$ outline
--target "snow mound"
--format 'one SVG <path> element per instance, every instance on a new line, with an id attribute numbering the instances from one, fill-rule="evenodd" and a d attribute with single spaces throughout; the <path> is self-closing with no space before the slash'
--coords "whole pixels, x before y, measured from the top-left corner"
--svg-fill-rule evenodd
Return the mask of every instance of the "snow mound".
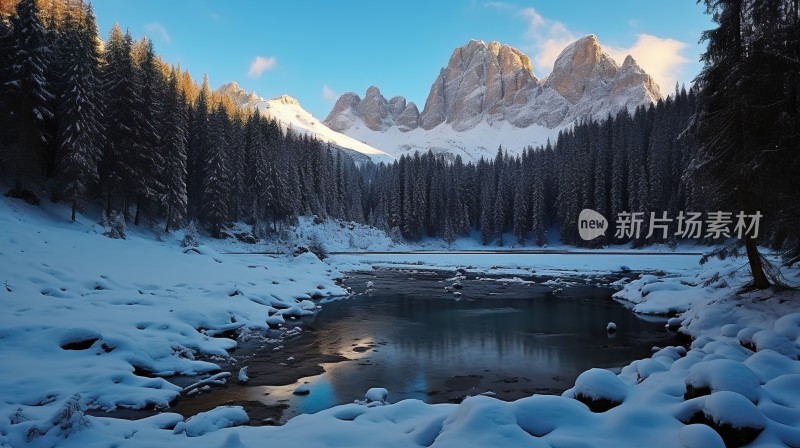
<path id="1" fill-rule="evenodd" d="M 364 400 L 355 400 L 354 404 L 365 405 L 369 407 L 388 405 L 389 403 L 387 399 L 388 397 L 388 390 L 384 388 L 371 388 L 366 392 Z"/>
<path id="2" fill-rule="evenodd" d="M 282 314 L 275 314 L 266 318 L 266 323 L 271 327 L 278 327 L 281 325 L 285 324 L 285 320 Z"/>
<path id="3" fill-rule="evenodd" d="M 767 382 L 763 387 L 764 391 L 768 394 L 773 401 L 784 406 L 794 408 L 800 408 L 800 374 L 794 373 L 781 375 Z"/>
<path id="4" fill-rule="evenodd" d="M 237 378 L 238 382 L 241 383 L 246 383 L 249 381 L 249 377 L 247 373 L 248 367 L 246 366 L 241 368 L 240 369 Z"/>
<path id="5" fill-rule="evenodd" d="M 628 393 L 628 386 L 616 375 L 610 371 L 604 369 L 594 368 L 580 374 L 576 380 L 574 387 L 564 392 L 563 396 L 576 399 L 584 403 L 594 412 L 603 412 L 620 404 L 624 401 Z"/>
<path id="6" fill-rule="evenodd" d="M 800 313 L 792 313 L 779 318 L 775 322 L 773 326 L 774 330 L 782 334 L 794 342 L 800 343 Z"/>
<path id="7" fill-rule="evenodd" d="M 249 418 L 241 406 L 227 406 L 223 407 L 218 407 L 210 411 L 200 413 L 188 419 L 182 429 L 188 437 L 196 437 L 225 428 L 242 425 L 248 422 Z"/>
<path id="8" fill-rule="evenodd" d="M 762 330 L 761 328 L 753 327 L 745 327 L 738 332 L 736 336 L 739 341 L 740 345 L 750 348 L 755 348 L 753 337 L 755 334 Z"/>
<path id="9" fill-rule="evenodd" d="M 681 429 L 679 437 L 682 444 L 685 448 L 725 448 L 725 443 L 719 434 L 710 427 L 704 424 L 690 424 Z"/>
<path id="10" fill-rule="evenodd" d="M 687 399 L 723 391 L 735 392 L 754 403 L 758 402 L 761 391 L 759 379 L 745 364 L 728 359 L 715 359 L 694 364 L 690 369 L 685 379 L 686 387 L 685 399 Z"/>
<path id="11" fill-rule="evenodd" d="M 741 428 L 750 427 L 763 429 L 766 423 L 766 419 L 759 409 L 749 400 L 745 397 L 737 393 L 728 391 L 722 391 L 711 395 L 705 400 L 701 411 L 708 417 L 718 424 L 726 424 L 736 428 Z"/>
<path id="12" fill-rule="evenodd" d="M 742 326 L 735 324 L 727 324 L 721 327 L 721 332 L 722 336 L 731 337 L 736 337 L 737 335 L 743 328 Z"/>
<path id="13" fill-rule="evenodd" d="M 614 298 L 631 303 L 634 311 L 642 314 L 665 315 L 685 312 L 695 304 L 709 301 L 713 292 L 708 288 L 698 288 L 687 285 L 682 277 L 670 277 L 660 278 L 650 274 L 642 276 L 638 279 L 627 284 L 624 288 L 613 295 Z"/>
<path id="14" fill-rule="evenodd" d="M 756 333 L 752 336 L 752 341 L 758 351 L 769 349 L 789 357 L 796 359 L 800 351 L 796 345 L 788 338 L 785 335 L 772 330 L 763 330 Z"/>
<path id="15" fill-rule="evenodd" d="M 518 425 L 517 417 L 512 409 L 499 400 L 484 396 L 479 395 L 466 398 L 444 422 L 440 433 L 435 439 L 437 446 L 448 447 L 464 447 L 473 446 L 477 447 L 506 446 L 549 447 L 547 443 L 533 438 Z"/>
<path id="16" fill-rule="evenodd" d="M 779 376 L 786 373 L 800 373 L 800 362 L 789 358 L 771 350 L 768 349 L 757 352 L 744 361 L 744 365 L 751 369 L 757 376 L 762 384 L 766 383 Z"/>
<path id="17" fill-rule="evenodd" d="M 365 399 L 370 402 L 386 402 L 388 395 L 388 390 L 384 388 L 370 388 L 365 395 Z"/>

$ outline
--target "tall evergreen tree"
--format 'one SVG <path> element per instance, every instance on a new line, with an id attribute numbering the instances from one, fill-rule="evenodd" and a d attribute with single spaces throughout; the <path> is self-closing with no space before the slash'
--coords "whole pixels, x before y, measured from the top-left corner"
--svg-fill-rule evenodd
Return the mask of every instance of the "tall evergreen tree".
<path id="1" fill-rule="evenodd" d="M 193 104 L 190 125 L 189 144 L 187 150 L 187 189 L 189 214 L 197 218 L 202 212 L 203 180 L 205 166 L 208 160 L 209 142 L 211 135 L 209 120 L 210 112 L 211 91 L 207 75 L 204 75 L 202 86 Z"/>
<path id="2" fill-rule="evenodd" d="M 164 187 L 163 202 L 165 209 L 166 231 L 168 232 L 171 228 L 182 224 L 186 220 L 188 202 L 186 184 L 186 178 L 187 174 L 186 165 L 188 139 L 187 135 L 188 107 L 183 93 L 179 90 L 178 83 L 180 75 L 179 69 L 173 69 L 164 100 L 164 105 L 162 119 L 164 134 L 164 166 L 161 183 Z"/>
<path id="3" fill-rule="evenodd" d="M 42 22 L 39 9 L 35 0 L 21 0 L 17 5 L 16 14 L 11 17 L 11 31 L 10 35 L 11 59 L 4 93 L 8 95 L 7 101 L 11 115 L 11 126 L 16 132 L 10 149 L 6 154 L 7 162 L 12 168 L 16 190 L 22 190 L 23 178 L 36 172 L 37 167 L 42 168 L 44 164 L 47 150 L 53 136 L 48 133 L 48 124 L 54 117 L 51 104 L 54 98 L 49 70 L 54 56 L 49 45 L 48 33 Z"/>
<path id="4" fill-rule="evenodd" d="M 59 111 L 58 150 L 57 155 L 58 167 L 57 176 L 62 196 L 70 203 L 72 222 L 76 217 L 76 212 L 90 187 L 98 180 L 97 165 L 101 155 L 103 135 L 100 94 L 100 84 L 97 72 L 99 65 L 99 56 L 97 30 L 91 6 L 86 6 L 83 12 L 83 20 L 70 13 L 65 19 L 62 35 L 66 42 L 60 47 L 69 51 L 61 55 L 62 60 L 68 61 L 64 78 L 67 87 L 60 98 Z"/>
<path id="5" fill-rule="evenodd" d="M 705 0 L 707 10 L 718 27 L 703 33 L 702 38 L 707 44 L 707 51 L 701 56 L 705 66 L 695 80 L 702 92 L 697 119 L 697 137 L 700 144 L 699 161 L 699 173 L 707 175 L 721 209 L 735 204 L 750 215 L 754 210 L 754 188 L 758 180 L 758 172 L 754 160 L 760 159 L 762 150 L 753 131 L 751 119 L 757 114 L 752 105 L 759 104 L 760 89 L 752 90 L 752 80 L 758 70 L 750 53 L 748 35 L 750 2 L 743 0 Z M 765 274 L 756 241 L 748 236 L 743 239 L 753 279 L 753 287 L 761 289 L 769 287 L 770 283 Z"/>
<path id="6" fill-rule="evenodd" d="M 208 226 L 210 232 L 213 237 L 220 238 L 227 222 L 228 215 L 229 175 L 225 154 L 226 143 L 225 133 L 220 131 L 224 130 L 228 118 L 222 106 L 218 106 L 210 115 L 210 128 L 216 132 L 211 133 L 208 147 L 207 162 L 204 168 L 202 205 L 203 217 Z"/>
<path id="7" fill-rule="evenodd" d="M 101 182 L 106 194 L 106 213 L 110 215 L 118 196 L 127 193 L 133 168 L 129 165 L 130 157 L 137 149 L 137 141 L 131 124 L 135 121 L 136 90 L 134 80 L 134 68 L 131 56 L 132 39 L 129 33 L 123 34 L 119 25 L 115 24 L 105 45 L 105 62 L 102 68 L 103 101 L 105 105 L 104 124 L 106 136 L 100 167 Z"/>

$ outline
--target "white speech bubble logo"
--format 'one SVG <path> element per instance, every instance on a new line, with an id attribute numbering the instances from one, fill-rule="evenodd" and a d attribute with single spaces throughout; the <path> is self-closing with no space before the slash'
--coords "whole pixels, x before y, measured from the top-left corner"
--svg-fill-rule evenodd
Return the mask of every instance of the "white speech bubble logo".
<path id="1" fill-rule="evenodd" d="M 586 241 L 592 240 L 606 233 L 608 226 L 608 222 L 604 216 L 597 212 L 591 209 L 584 209 L 579 213 L 578 224 L 579 236 Z"/>

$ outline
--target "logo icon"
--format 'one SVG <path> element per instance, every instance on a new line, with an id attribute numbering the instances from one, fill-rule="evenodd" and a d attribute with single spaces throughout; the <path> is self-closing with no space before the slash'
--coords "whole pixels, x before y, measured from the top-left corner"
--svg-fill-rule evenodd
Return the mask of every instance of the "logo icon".
<path id="1" fill-rule="evenodd" d="M 603 215 L 591 209 L 583 209 L 580 213 L 578 218 L 579 234 L 582 239 L 586 241 L 592 240 L 606 233 L 608 226 L 608 222 Z"/>

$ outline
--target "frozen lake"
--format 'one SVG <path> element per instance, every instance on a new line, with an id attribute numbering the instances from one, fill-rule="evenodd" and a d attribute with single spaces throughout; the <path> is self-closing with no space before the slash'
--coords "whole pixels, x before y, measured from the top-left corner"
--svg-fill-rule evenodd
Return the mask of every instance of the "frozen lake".
<path id="1" fill-rule="evenodd" d="M 283 420 L 300 413 L 311 413 L 361 398 L 369 387 L 387 387 L 391 403 L 412 397 L 431 403 L 458 402 L 466 396 L 485 393 L 507 401 L 537 393 L 559 393 L 572 386 L 577 375 L 592 367 L 616 369 L 650 354 L 652 345 L 664 345 L 669 338 L 660 319 L 643 320 L 609 297 L 614 289 L 596 284 L 610 278 L 594 278 L 589 285 L 585 279 L 564 279 L 567 284 L 548 284 L 543 277 L 492 277 L 480 279 L 473 273 L 461 280 L 460 298 L 444 288 L 453 285 L 453 271 L 417 271 L 380 269 L 375 271 L 351 273 L 344 283 L 356 293 L 352 297 L 323 303 L 322 312 L 304 322 L 306 328 L 300 337 L 285 344 L 283 361 L 290 366 L 308 356 L 345 356 L 349 361 L 322 363 L 326 373 L 301 378 L 299 384 L 246 386 L 234 385 L 182 403 L 189 412 L 232 402 L 259 402 L 269 406 L 285 407 Z M 261 359 L 258 353 L 249 361 L 252 371 L 259 362 L 276 364 L 276 353 L 267 348 Z M 306 382 L 311 394 L 302 396 L 292 394 L 298 385 Z M 613 336 L 606 333 L 607 322 L 616 322 L 618 330 Z"/>

